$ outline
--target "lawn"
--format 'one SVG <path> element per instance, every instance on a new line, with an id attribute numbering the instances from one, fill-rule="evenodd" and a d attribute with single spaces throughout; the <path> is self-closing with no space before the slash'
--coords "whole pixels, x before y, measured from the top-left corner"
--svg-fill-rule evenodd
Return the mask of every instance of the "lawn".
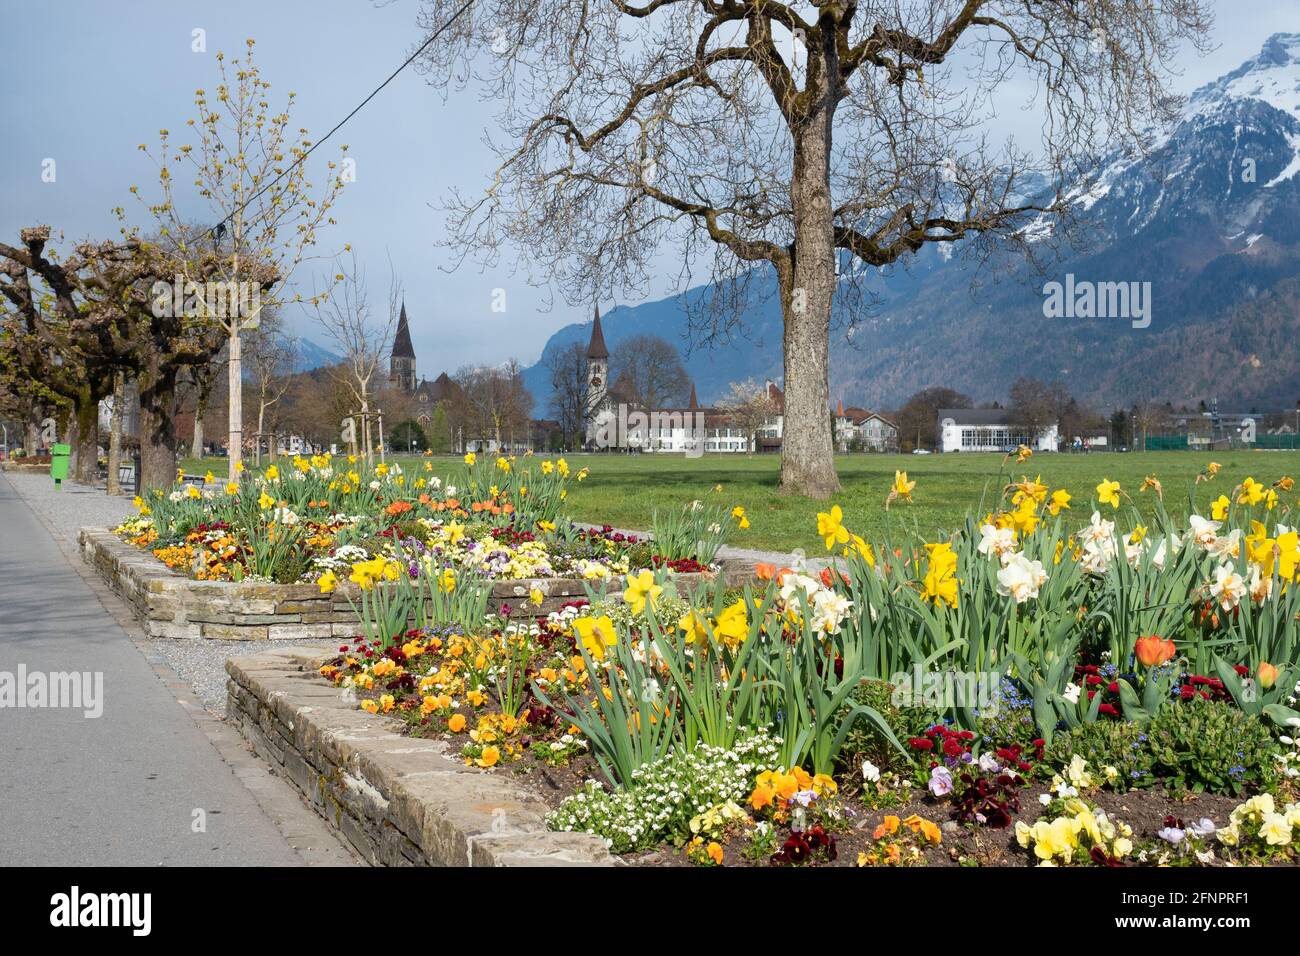
<path id="1" fill-rule="evenodd" d="M 1144 476 L 1155 475 L 1163 485 L 1166 508 L 1177 518 L 1189 513 L 1189 495 L 1196 494 L 1197 510 L 1208 514 L 1208 502 L 1250 475 L 1267 485 L 1283 475 L 1300 475 L 1300 452 L 1148 452 L 1144 453 L 1039 454 L 1023 465 L 1003 464 L 1003 456 L 982 454 L 841 456 L 835 459 L 843 490 L 832 500 L 843 508 L 846 525 L 869 540 L 901 540 L 906 533 L 931 540 L 960 524 L 969 509 L 991 510 L 1007 480 L 1039 476 L 1051 489 L 1064 488 L 1074 497 L 1071 510 L 1080 523 L 1088 520 L 1097 484 L 1104 478 L 1118 481 L 1146 517 L 1156 504 L 1153 492 L 1138 493 Z M 743 547 L 787 551 L 800 547 L 815 555 L 825 550 L 816 534 L 816 512 L 827 509 L 827 503 L 777 493 L 779 459 L 775 456 L 708 455 L 694 460 L 672 455 L 573 455 L 566 456 L 573 468 L 588 467 L 592 476 L 572 489 L 569 501 L 574 518 L 632 529 L 648 528 L 652 511 L 675 509 L 694 499 L 746 506 L 752 527 L 734 531 L 730 543 Z M 912 502 L 882 507 L 896 470 L 905 470 L 916 483 Z M 221 475 L 224 460 L 184 461 L 186 472 L 202 474 L 209 469 Z M 1195 485 L 1195 479 L 1212 459 L 1223 465 L 1218 477 L 1208 484 Z M 435 458 L 435 473 L 452 474 L 459 465 L 457 458 Z M 1283 505 L 1296 506 L 1296 491 L 1283 496 Z M 395 455 L 405 465 L 415 459 Z"/>

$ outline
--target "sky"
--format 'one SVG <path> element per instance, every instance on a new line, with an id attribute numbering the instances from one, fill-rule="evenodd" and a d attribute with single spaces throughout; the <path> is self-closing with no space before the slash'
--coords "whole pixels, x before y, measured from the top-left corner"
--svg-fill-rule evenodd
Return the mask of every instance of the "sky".
<path id="1" fill-rule="evenodd" d="M 179 131 L 193 112 L 193 93 L 216 86 L 215 53 L 241 54 L 247 37 L 255 38 L 262 77 L 272 83 L 271 104 L 296 91 L 294 122 L 320 136 L 348 113 L 405 59 L 423 39 L 415 23 L 419 0 L 68 0 L 0 0 L 0 55 L 8 80 L 0 86 L 0 234 L 12 243 L 21 227 L 46 222 L 72 239 L 116 236 L 115 206 L 134 208 L 130 187 L 156 185 L 156 172 L 137 145 L 156 142 L 161 128 Z M 514 358 L 531 365 L 554 330 L 590 316 L 590 305 L 572 305 L 528 284 L 506 266 L 487 273 L 470 261 L 452 273 L 450 252 L 435 244 L 446 228 L 439 204 L 452 189 L 475 195 L 487 186 L 494 159 L 481 140 L 492 128 L 492 109 L 472 93 L 439 90 L 409 67 L 315 154 L 330 156 L 333 143 L 347 143 L 357 171 L 334 210 L 338 223 L 320 237 L 323 252 L 351 243 L 365 268 L 373 306 L 383 307 L 392 268 L 403 284 L 421 376 Z M 1186 93 L 1254 56 L 1271 33 L 1300 31 L 1298 0 L 1211 0 L 1216 14 L 1212 54 L 1184 57 L 1176 90 Z M 328 347 L 327 337 L 304 316 L 294 320 L 298 332 Z M 1016 127 L 1032 119 L 1009 111 L 1003 121 L 1019 136 L 1034 130 Z M 206 50 L 194 51 L 194 30 L 202 30 Z M 49 159 L 55 160 L 53 183 L 41 177 Z M 305 289 L 312 276 L 299 272 Z"/>

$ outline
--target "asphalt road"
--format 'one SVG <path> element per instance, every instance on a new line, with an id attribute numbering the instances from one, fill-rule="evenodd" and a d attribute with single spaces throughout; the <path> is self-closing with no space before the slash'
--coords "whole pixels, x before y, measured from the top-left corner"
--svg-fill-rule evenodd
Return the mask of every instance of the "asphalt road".
<path id="1" fill-rule="evenodd" d="M 0 865 L 303 865 L 304 859 L 289 843 L 142 655 L 4 477 L 0 475 Z M 16 675 L 21 664 L 29 675 L 79 671 L 102 674 L 102 716 L 88 719 L 81 708 L 16 708 L 4 698 L 6 675 Z M 194 822 L 201 818 L 207 832 L 196 832 Z"/>

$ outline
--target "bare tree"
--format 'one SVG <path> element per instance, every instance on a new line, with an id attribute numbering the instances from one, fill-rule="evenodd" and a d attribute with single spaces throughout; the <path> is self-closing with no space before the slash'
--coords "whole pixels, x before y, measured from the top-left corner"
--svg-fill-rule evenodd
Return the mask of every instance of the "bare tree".
<path id="1" fill-rule="evenodd" d="M 1058 397 L 1051 386 L 1037 379 L 1021 377 L 1010 387 L 1008 417 L 1010 423 L 1025 431 L 1031 444 L 1037 441 L 1051 425 L 1058 424 Z"/>
<path id="2" fill-rule="evenodd" d="M 723 410 L 734 425 L 742 429 L 746 437 L 748 453 L 752 455 L 757 449 L 757 435 L 768 419 L 776 413 L 776 406 L 767 387 L 752 380 L 730 384 L 728 395 L 717 404 Z"/>
<path id="3" fill-rule="evenodd" d="M 560 425 L 565 441 L 575 448 L 582 445 L 588 397 L 587 365 L 585 348 L 579 341 L 566 347 L 554 350 L 545 360 L 550 376 L 551 392 L 550 407 Z"/>
<path id="4" fill-rule="evenodd" d="M 1164 83 L 1182 37 L 1204 47 L 1209 20 L 1203 0 L 886 0 L 527 0 L 483 0 L 430 46 L 423 64 L 441 86 L 449 76 L 482 81 L 484 97 L 500 105 L 499 165 L 484 196 L 449 198 L 450 247 L 496 262 L 503 241 L 516 245 L 538 282 L 554 279 L 570 302 L 585 301 L 648 285 L 659 242 L 670 240 L 681 254 L 683 287 L 701 259 L 720 286 L 696 324 L 707 337 L 727 333 L 747 305 L 757 265 L 775 271 L 784 323 L 785 432 L 781 489 L 823 497 L 837 490 L 829 415 L 828 341 L 838 264 L 861 264 L 840 304 L 853 318 L 872 304 L 863 283 L 873 271 L 932 244 L 984 236 L 1027 246 L 1023 227 L 1036 216 L 1064 213 L 1063 191 L 1077 181 L 1079 163 L 1173 112 Z M 993 149 L 984 133 L 997 92 L 1026 90 L 1042 119 L 1043 139 L 1032 155 L 1014 141 Z M 419 25 L 429 31 L 462 6 L 458 0 L 425 0 Z M 1057 196 L 1028 200 L 1030 171 L 1045 173 Z"/>
<path id="5" fill-rule="evenodd" d="M 263 320 L 256 329 L 246 333 L 245 340 L 247 366 L 257 408 L 256 416 L 257 426 L 255 449 L 256 460 L 260 465 L 263 442 L 267 436 L 267 414 L 278 405 L 293 383 L 297 351 L 293 340 L 285 334 L 277 316 L 271 317 L 263 310 Z M 267 449 L 271 455 L 275 455 L 275 443 L 273 437 Z"/>
<path id="6" fill-rule="evenodd" d="M 211 407 L 213 397 L 222 373 L 227 367 L 228 350 L 224 349 L 209 362 L 186 368 L 179 381 L 181 401 L 185 403 L 192 401 L 194 408 L 194 425 L 190 455 L 200 459 L 204 457 L 205 434 L 204 421 Z"/>
<path id="7" fill-rule="evenodd" d="M 634 403 L 648 409 L 685 405 L 690 382 L 677 349 L 661 337 L 653 335 L 637 335 L 624 340 L 615 348 L 610 361 L 611 389 L 617 391 Z"/>
<path id="8" fill-rule="evenodd" d="M 468 440 L 493 441 L 502 449 L 514 439 L 528 436 L 533 398 L 524 385 L 520 365 L 512 358 L 504 366 L 496 367 L 463 368 L 455 376 L 466 406 L 466 423 L 474 433 L 465 436 Z"/>
<path id="9" fill-rule="evenodd" d="M 387 313 L 377 317 L 370 308 L 364 271 L 359 265 L 355 251 L 349 251 L 349 259 L 339 259 L 334 292 L 314 305 L 316 317 L 326 332 L 340 350 L 344 360 L 339 367 L 341 376 L 352 398 L 350 413 L 356 425 L 355 440 L 363 446 L 368 460 L 374 446 L 371 429 L 372 397 L 379 384 L 378 377 L 383 361 L 389 354 L 399 314 L 402 290 L 395 275 L 390 282 Z"/>

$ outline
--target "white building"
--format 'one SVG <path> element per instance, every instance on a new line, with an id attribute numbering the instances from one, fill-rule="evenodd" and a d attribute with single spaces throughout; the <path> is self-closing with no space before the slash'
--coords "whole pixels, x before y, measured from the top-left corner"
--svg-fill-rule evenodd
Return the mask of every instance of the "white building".
<path id="1" fill-rule="evenodd" d="M 1054 423 L 1042 430 L 1038 436 L 1032 436 L 1022 428 L 1011 424 L 1008 411 L 1004 409 L 940 409 L 938 417 L 940 450 L 944 452 L 992 452 L 1007 453 L 1025 445 L 1036 451 L 1058 451 L 1059 431 L 1058 424 Z"/>
<path id="2" fill-rule="evenodd" d="M 609 382 L 609 351 L 605 342 L 599 311 L 596 309 L 586 355 L 587 377 L 587 406 L 585 416 L 585 445 L 592 449 L 622 449 L 697 455 L 703 452 L 720 453 L 743 453 L 749 450 L 748 440 L 742 429 L 724 411 L 699 405 L 695 385 L 691 385 L 688 404 L 684 407 L 643 408 Z"/>
<path id="3" fill-rule="evenodd" d="M 842 453 L 858 450 L 881 452 L 897 451 L 898 430 L 896 424 L 878 413 L 855 407 L 845 408 L 841 401 L 837 406 L 834 423 L 836 449 Z"/>

